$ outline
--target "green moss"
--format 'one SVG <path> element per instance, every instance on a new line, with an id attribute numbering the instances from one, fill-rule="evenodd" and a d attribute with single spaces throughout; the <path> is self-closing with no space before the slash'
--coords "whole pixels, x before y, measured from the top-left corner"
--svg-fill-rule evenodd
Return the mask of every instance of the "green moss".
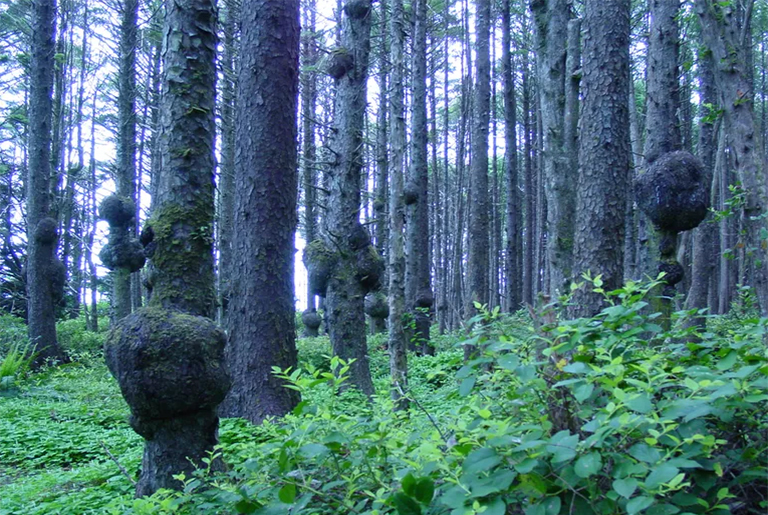
<path id="1" fill-rule="evenodd" d="M 172 306 L 194 314 L 211 315 L 215 300 L 213 284 L 212 230 L 213 206 L 203 199 L 199 199 L 188 206 L 173 202 L 168 202 L 157 208 L 148 223 L 153 229 L 156 248 L 152 260 L 158 271 L 152 297 L 152 304 L 168 307 Z"/>

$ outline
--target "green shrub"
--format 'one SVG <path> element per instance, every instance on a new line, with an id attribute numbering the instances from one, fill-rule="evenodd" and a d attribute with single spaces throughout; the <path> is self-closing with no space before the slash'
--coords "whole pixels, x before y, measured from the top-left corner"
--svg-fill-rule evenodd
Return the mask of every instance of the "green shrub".
<path id="1" fill-rule="evenodd" d="M 100 353 L 102 349 L 106 332 L 100 331 L 98 333 L 86 330 L 85 322 L 82 318 L 62 321 L 57 323 L 57 337 L 60 344 L 67 354 L 72 357 L 85 353 Z"/>
<path id="2" fill-rule="evenodd" d="M 10 350 L 12 346 L 18 346 L 19 344 L 27 341 L 27 329 L 26 325 L 22 319 L 12 315 L 4 314 L 0 316 L 0 355 L 4 355 Z"/>
<path id="3" fill-rule="evenodd" d="M 5 355 L 0 361 L 0 391 L 4 390 L 8 390 L 15 386 L 16 382 L 26 374 L 29 369 L 35 355 L 29 353 L 30 349 L 30 343 L 28 340 L 26 343 L 14 342 Z"/>

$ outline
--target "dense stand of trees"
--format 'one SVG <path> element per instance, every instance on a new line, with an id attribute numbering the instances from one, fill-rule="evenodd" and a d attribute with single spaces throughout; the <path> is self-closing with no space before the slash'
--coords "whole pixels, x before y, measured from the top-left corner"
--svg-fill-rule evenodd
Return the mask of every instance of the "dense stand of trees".
<path id="1" fill-rule="evenodd" d="M 316 0 L 221 2 L 217 20 L 211 2 L 179 2 L 196 13 L 209 12 L 210 41 L 200 23 L 169 29 L 182 13 L 153 0 L 63 2 L 0 0 L 0 77 L 6 93 L 0 99 L 0 309 L 27 319 L 39 362 L 65 359 L 56 342 L 54 319 L 85 314 L 90 329 L 97 328 L 96 293 L 109 297 L 115 322 L 148 303 L 217 321 L 230 333 L 227 353 L 234 384 L 220 413 L 257 420 L 289 411 L 298 400 L 269 375 L 272 366 L 294 366 L 293 234 L 304 237 L 309 277 L 303 321 L 312 335 L 322 319 L 336 355 L 351 361 L 351 381 L 368 395 L 374 394 L 367 359 L 365 313 L 372 331 L 389 330 L 394 399 L 404 408 L 407 397 L 407 350 L 430 353 L 430 324 L 440 332 L 459 329 L 484 304 L 511 312 L 556 301 L 589 278 L 574 294 L 570 314 L 591 315 L 601 307 L 592 285 L 608 288 L 665 271 L 664 305 L 727 312 L 734 301 L 753 302 L 768 314 L 766 149 L 768 145 L 768 6 L 753 0 L 681 2 L 677 0 L 567 2 L 558 0 L 344 0 L 329 6 Z M 210 71 L 188 71 L 189 57 L 204 43 L 209 46 Z M 161 222 L 177 202 L 186 202 L 182 218 Z M 210 398 L 204 420 L 214 425 Z"/>

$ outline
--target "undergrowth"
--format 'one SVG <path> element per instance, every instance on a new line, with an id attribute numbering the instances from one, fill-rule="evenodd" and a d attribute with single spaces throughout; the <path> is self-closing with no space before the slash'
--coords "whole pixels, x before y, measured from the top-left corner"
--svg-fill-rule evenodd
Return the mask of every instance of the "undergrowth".
<path id="1" fill-rule="evenodd" d="M 651 287 L 631 284 L 606 296 L 606 309 L 593 319 L 559 320 L 550 313 L 508 316 L 482 310 L 468 335 L 437 338 L 436 356 L 408 356 L 410 411 L 392 411 L 385 335 L 369 337 L 371 367 L 378 395 L 370 404 L 354 389 L 344 388 L 348 364 L 331 357 L 327 337 L 299 340 L 300 369 L 276 372 L 302 393 L 302 402 L 290 415 L 255 426 L 239 419 L 222 419 L 218 452 L 229 466 L 225 473 L 201 470 L 183 479 L 183 492 L 162 491 L 143 500 L 131 498 L 143 442 L 127 425 L 127 409 L 101 360 L 83 351 L 79 362 L 35 375 L 23 381 L 17 396 L 0 399 L 0 515 L 57 513 L 168 514 L 204 513 L 421 515 L 693 514 L 764 513 L 768 507 L 768 356 L 765 343 L 767 321 L 745 312 L 710 319 L 708 330 L 683 329 L 683 320 L 698 313 L 676 313 L 672 331 L 663 330 L 656 315 L 646 313 L 645 296 Z M 463 362 L 464 344 L 481 350 L 471 362 Z"/>

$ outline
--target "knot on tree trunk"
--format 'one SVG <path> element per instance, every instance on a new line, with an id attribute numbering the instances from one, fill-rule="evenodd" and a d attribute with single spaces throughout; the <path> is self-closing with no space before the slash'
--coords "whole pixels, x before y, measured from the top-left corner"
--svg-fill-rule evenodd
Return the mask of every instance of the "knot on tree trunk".
<path id="1" fill-rule="evenodd" d="M 354 19 L 362 19 L 369 15 L 371 9 L 370 0 L 349 0 L 343 7 L 345 13 L 349 18 Z"/>
<path id="2" fill-rule="evenodd" d="M 116 379 L 123 395 L 131 410 L 134 429 L 148 440 L 153 440 L 158 422 L 199 413 L 212 412 L 223 399 L 230 385 L 228 370 L 224 359 L 225 333 L 210 319 L 156 307 L 142 308 L 123 319 L 110 331 L 105 344 L 105 357 L 109 370 Z"/>
<path id="3" fill-rule="evenodd" d="M 709 206 L 709 183 L 703 162 L 697 157 L 685 151 L 676 151 L 664 154 L 652 163 L 646 172 L 638 178 L 636 185 L 636 196 L 639 207 L 645 212 L 655 226 L 661 231 L 679 232 L 689 230 L 698 226 L 705 219 Z"/>
<path id="4" fill-rule="evenodd" d="M 355 277 L 367 292 L 377 289 L 380 285 L 380 280 L 384 272 L 385 265 L 383 260 L 374 246 L 369 244 L 356 252 L 356 269 Z"/>
<path id="5" fill-rule="evenodd" d="M 301 320 L 303 325 L 305 329 L 305 336 L 310 337 L 314 337 L 318 336 L 319 332 L 319 328 L 321 324 L 322 320 L 319 314 L 314 309 L 310 309 L 304 311 L 301 316 Z"/>
<path id="6" fill-rule="evenodd" d="M 126 269 L 131 273 L 138 271 L 144 266 L 145 260 L 144 248 L 138 240 L 130 235 L 130 231 L 135 218 L 135 205 L 131 200 L 115 195 L 111 195 L 104 200 L 99 209 L 99 215 L 109 223 L 110 230 L 108 243 L 102 250 L 99 255 L 102 262 L 109 270 Z"/>
<path id="7" fill-rule="evenodd" d="M 327 69 L 327 73 L 334 79 L 338 81 L 342 78 L 354 68 L 354 57 L 346 48 L 338 47 L 331 51 L 329 58 Z"/>
<path id="8" fill-rule="evenodd" d="M 309 289 L 315 295 L 325 296 L 328 282 L 339 257 L 337 253 L 333 251 L 320 239 L 317 239 L 307 244 L 304 250 L 303 257 L 303 262 L 308 272 Z"/>

